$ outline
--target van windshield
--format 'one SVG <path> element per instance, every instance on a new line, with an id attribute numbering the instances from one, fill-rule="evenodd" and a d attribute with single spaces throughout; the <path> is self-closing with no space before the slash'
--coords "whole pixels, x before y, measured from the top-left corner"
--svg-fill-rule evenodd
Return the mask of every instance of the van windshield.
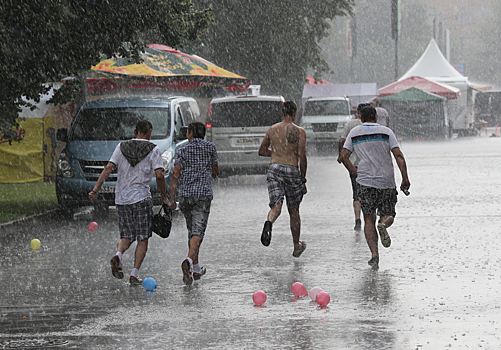
<path id="1" fill-rule="evenodd" d="M 346 101 L 332 100 L 327 100 L 323 101 L 307 101 L 305 104 L 304 116 L 320 116 L 343 115 L 350 115 L 349 105 Z"/>
<path id="2" fill-rule="evenodd" d="M 237 102 L 230 102 L 216 103 L 212 104 L 211 115 L 211 123 L 213 127 L 246 127 L 269 126 L 282 121 L 281 111 L 282 103 L 281 101 L 239 101 Z"/>
<path id="3" fill-rule="evenodd" d="M 84 109 L 79 113 L 69 138 L 70 140 L 79 141 L 94 141 L 125 140 L 135 138 L 134 131 L 137 121 L 142 120 L 147 120 L 151 122 L 153 127 L 151 139 L 162 139 L 170 135 L 170 116 L 168 108 L 116 108 Z"/>

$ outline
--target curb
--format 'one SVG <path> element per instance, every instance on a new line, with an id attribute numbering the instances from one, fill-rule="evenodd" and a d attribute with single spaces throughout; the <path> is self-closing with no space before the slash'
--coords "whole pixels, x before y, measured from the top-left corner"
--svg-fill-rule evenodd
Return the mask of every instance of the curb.
<path id="1" fill-rule="evenodd" d="M 59 211 L 58 208 L 54 210 L 50 211 L 44 213 L 22 218 L 8 222 L 0 224 L 0 235 L 11 234 L 28 225 L 40 224 L 49 219 L 51 219 L 57 216 Z"/>

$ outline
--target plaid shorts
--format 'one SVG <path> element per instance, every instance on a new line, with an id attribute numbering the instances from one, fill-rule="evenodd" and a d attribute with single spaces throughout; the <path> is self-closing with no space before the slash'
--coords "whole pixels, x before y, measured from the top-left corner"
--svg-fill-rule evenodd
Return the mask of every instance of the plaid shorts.
<path id="1" fill-rule="evenodd" d="M 302 201 L 303 195 L 303 190 L 304 186 L 301 179 L 301 175 L 299 169 L 293 166 L 274 163 L 269 166 L 267 177 L 267 183 L 270 203 L 269 204 L 270 208 L 274 208 L 278 203 L 283 202 L 285 196 L 288 208 L 293 208 L 299 206 Z"/>
<path id="2" fill-rule="evenodd" d="M 204 238 L 211 206 L 212 196 L 202 196 L 200 197 L 178 197 L 179 203 L 179 208 L 182 212 L 185 218 L 188 231 L 188 238 L 190 239 L 194 236 L 199 236 L 202 242 Z"/>
<path id="3" fill-rule="evenodd" d="M 131 242 L 138 241 L 143 241 L 151 238 L 152 234 L 151 227 L 153 212 L 153 205 L 151 197 L 129 205 L 117 205 L 118 221 L 119 225 L 120 237 L 127 239 Z"/>
<path id="4" fill-rule="evenodd" d="M 395 217 L 396 215 L 395 207 L 397 202 L 398 191 L 394 188 L 382 189 L 364 186 L 357 183 L 357 193 L 360 201 L 363 214 L 367 215 L 371 215 L 377 212 L 380 217 L 385 216 L 390 216 Z"/>

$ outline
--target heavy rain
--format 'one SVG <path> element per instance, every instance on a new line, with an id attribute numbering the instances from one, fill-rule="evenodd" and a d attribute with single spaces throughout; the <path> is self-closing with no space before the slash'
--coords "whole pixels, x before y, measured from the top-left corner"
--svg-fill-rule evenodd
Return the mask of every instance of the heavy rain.
<path id="1" fill-rule="evenodd" d="M 400 0 L 260 1 L 256 2 L 163 0 L 98 2 L 76 1 L 70 3 L 22 0 L 0 4 L 2 46 L 0 50 L 4 63 L 0 112 L 0 347 L 7 349 L 73 348 L 82 349 L 430 349 L 499 348 L 501 280 L 497 240 L 499 215 L 500 131 L 497 44 L 501 6 L 492 0 Z M 153 123 L 149 140 L 158 147 L 169 196 L 178 152 L 192 142 L 191 122 L 202 122 L 206 131 L 204 139 L 217 147 L 220 174 L 212 180 L 213 198 L 199 258 L 207 273 L 187 283 L 182 266 L 188 251 L 188 228 L 178 204 L 172 214 L 172 226 L 167 239 L 153 233 L 138 276 L 146 283 L 133 284 L 135 242 L 122 256 L 124 279 L 115 279 L 110 264 L 120 238 L 119 211 L 114 199 L 122 169 L 114 170 L 100 186 L 98 179 L 119 143 L 133 138 L 140 119 Z M 352 187 L 347 169 L 338 159 L 340 138 L 347 123 L 358 116 L 362 102 L 386 109 L 388 126 L 405 158 L 411 185 L 409 196 L 400 190 L 402 172 L 393 158 L 397 198 L 395 221 L 388 229 L 392 246 L 379 245 L 379 265 L 367 264 L 371 257 L 362 213 L 361 229 L 356 229 Z M 263 246 L 262 231 L 270 212 L 267 173 L 271 158 L 257 155 L 262 141 L 271 125 L 287 118 L 280 115 L 285 101 L 294 100 L 299 108 L 294 122 L 305 130 L 308 167 L 303 182 L 307 191 L 300 204 L 301 238 L 308 246 L 297 258 L 287 209 L 274 221 L 270 246 Z M 161 208 L 161 189 L 154 175 L 149 185 L 156 215 Z M 299 281 L 309 295 L 294 295 Z M 384 114 L 376 108 L 380 124 Z M 322 298 L 311 295 L 321 289 Z M 94 190 L 98 200 L 89 200 Z"/>

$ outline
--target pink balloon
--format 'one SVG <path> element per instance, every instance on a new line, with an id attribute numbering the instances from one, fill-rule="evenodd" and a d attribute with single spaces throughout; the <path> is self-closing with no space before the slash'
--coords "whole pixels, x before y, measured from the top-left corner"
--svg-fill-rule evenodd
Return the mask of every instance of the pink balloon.
<path id="1" fill-rule="evenodd" d="M 309 296 L 312 301 L 316 301 L 316 297 L 319 292 L 323 291 L 322 289 L 318 287 L 313 287 L 309 292 Z"/>
<path id="2" fill-rule="evenodd" d="M 261 290 L 257 290 L 253 295 L 253 300 L 255 304 L 255 305 L 259 306 L 264 304 L 266 302 L 267 298 L 267 296 L 265 292 Z"/>
<path id="3" fill-rule="evenodd" d="M 330 301 L 330 296 L 327 292 L 323 291 L 320 291 L 316 296 L 316 302 L 321 306 L 326 306 Z"/>
<path id="4" fill-rule="evenodd" d="M 90 231 L 94 231 L 97 230 L 98 226 L 99 225 L 95 222 L 91 222 L 88 226 L 88 230 Z"/>
<path id="5" fill-rule="evenodd" d="M 306 297 L 308 294 L 306 287 L 300 282 L 294 282 L 291 287 L 291 291 L 295 296 Z"/>

